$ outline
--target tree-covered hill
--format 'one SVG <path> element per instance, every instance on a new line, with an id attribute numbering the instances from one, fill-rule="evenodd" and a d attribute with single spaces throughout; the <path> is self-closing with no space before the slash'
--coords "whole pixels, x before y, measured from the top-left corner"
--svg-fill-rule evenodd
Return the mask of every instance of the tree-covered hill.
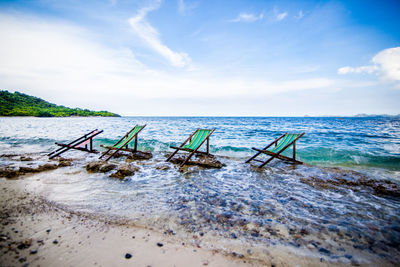
<path id="1" fill-rule="evenodd" d="M 70 108 L 53 104 L 39 98 L 18 92 L 11 93 L 7 91 L 0 91 L 0 116 L 24 116 L 47 117 L 57 117 L 80 116 L 96 116 L 119 117 L 120 115 L 106 111 L 91 111 L 87 109 L 74 108 Z"/>

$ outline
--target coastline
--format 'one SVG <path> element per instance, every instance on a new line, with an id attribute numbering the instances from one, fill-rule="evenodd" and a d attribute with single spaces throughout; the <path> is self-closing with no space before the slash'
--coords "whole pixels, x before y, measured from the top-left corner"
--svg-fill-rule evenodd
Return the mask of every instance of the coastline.
<path id="1" fill-rule="evenodd" d="M 56 264 L 60 266 L 126 266 L 130 265 L 141 266 L 240 266 L 257 265 L 256 263 L 211 251 L 184 242 L 170 235 L 166 235 L 151 229 L 142 228 L 129 224 L 120 222 L 76 212 L 64 210 L 23 189 L 24 183 L 20 180 L 8 180 L 1 177 L 1 209 L 1 221 L 0 262 L 6 266 L 49 266 Z M 126 256 L 128 252 L 132 257 L 127 260 Z"/>
<path id="2" fill-rule="evenodd" d="M 1 222 L 0 261 L 7 266 L 51 266 L 55 264 L 59 266 L 202 266 L 348 266 L 367 266 L 371 264 L 391 266 L 389 262 L 375 258 L 362 263 L 351 261 L 347 263 L 327 261 L 323 259 L 299 254 L 285 247 L 278 247 L 265 245 L 262 256 L 256 255 L 251 256 L 233 252 L 229 253 L 219 250 L 202 247 L 201 237 L 194 236 L 185 240 L 167 232 L 162 233 L 150 227 L 140 227 L 135 225 L 130 221 L 88 213 L 72 211 L 47 201 L 42 197 L 26 189 L 25 176 L 34 178 L 35 174 L 29 174 L 16 179 L 10 179 L 0 178 L 1 204 L 0 208 Z M 127 252 L 132 258 L 126 258 Z"/>

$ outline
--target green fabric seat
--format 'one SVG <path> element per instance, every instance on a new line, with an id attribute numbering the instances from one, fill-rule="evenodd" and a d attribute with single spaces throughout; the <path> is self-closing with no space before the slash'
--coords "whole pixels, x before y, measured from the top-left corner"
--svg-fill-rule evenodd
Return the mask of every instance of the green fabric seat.
<path id="1" fill-rule="evenodd" d="M 187 145 L 183 146 L 183 148 L 191 150 L 195 150 L 203 141 L 208 135 L 211 131 L 212 130 L 204 129 L 198 129 L 192 139 Z"/>
<path id="2" fill-rule="evenodd" d="M 104 160 L 107 161 L 114 156 L 117 152 L 121 150 L 123 151 L 136 152 L 137 150 L 137 137 L 139 133 L 146 125 L 136 125 L 119 140 L 113 145 L 111 146 L 106 146 L 106 148 L 109 148 L 98 158 L 100 159 L 107 155 L 112 149 L 114 151 Z M 135 141 L 133 149 L 129 148 L 128 149 L 128 144 L 132 142 L 133 141 Z"/>
<path id="3" fill-rule="evenodd" d="M 170 161 L 179 150 L 183 150 L 184 151 L 189 152 L 189 154 L 186 159 L 184 159 L 180 166 L 181 167 L 186 164 L 195 153 L 209 155 L 209 139 L 211 135 L 215 130 L 216 129 L 198 129 L 192 133 L 179 147 L 172 146 L 170 147 L 176 150 L 166 159 L 166 161 Z M 199 149 L 206 141 L 206 152 L 199 151 Z"/>
<path id="4" fill-rule="evenodd" d="M 271 152 L 273 153 L 276 153 L 286 146 L 288 144 L 289 144 L 299 136 L 299 134 L 285 134 L 285 135 L 280 141 L 278 145 L 272 149 L 267 150 Z"/>
<path id="5" fill-rule="evenodd" d="M 124 147 L 125 146 L 131 142 L 133 139 L 134 141 L 134 136 L 145 126 L 136 125 L 129 135 L 125 138 L 123 139 L 113 146 L 113 147 L 118 148 Z"/>

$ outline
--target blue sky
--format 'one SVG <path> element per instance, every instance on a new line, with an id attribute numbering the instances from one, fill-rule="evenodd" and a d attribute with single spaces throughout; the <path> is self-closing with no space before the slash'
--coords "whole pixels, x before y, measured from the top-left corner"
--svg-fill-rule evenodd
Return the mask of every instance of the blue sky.
<path id="1" fill-rule="evenodd" d="M 400 5 L 400 1 L 199 1 L 193 0 L 149 1 L 4 1 L 0 2 L 0 88 L 12 91 L 16 90 L 37 96 L 58 104 L 69 106 L 113 111 L 125 115 L 198 116 L 289 116 L 351 115 L 360 113 L 379 114 L 400 114 L 400 108 Z"/>

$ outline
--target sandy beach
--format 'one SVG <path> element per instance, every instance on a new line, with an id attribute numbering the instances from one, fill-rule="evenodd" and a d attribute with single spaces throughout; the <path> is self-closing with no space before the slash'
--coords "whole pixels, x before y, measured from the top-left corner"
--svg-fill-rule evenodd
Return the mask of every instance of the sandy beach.
<path id="1" fill-rule="evenodd" d="M 17 179 L 9 179 L 1 178 L 0 227 L 0 261 L 2 266 L 359 266 L 365 265 L 353 261 L 347 264 L 341 263 L 327 262 L 322 258 L 307 257 L 303 255 L 297 255 L 294 251 L 284 248 L 266 246 L 264 250 L 265 254 L 262 259 L 236 253 L 225 253 L 216 249 L 202 248 L 201 236 L 195 235 L 188 239 L 183 240 L 167 232 L 162 233 L 152 228 L 145 228 L 136 226 L 128 221 L 68 210 L 47 201 L 41 197 L 25 189 L 24 175 Z M 388 266 L 386 262 L 374 261 L 381 266 Z"/>

